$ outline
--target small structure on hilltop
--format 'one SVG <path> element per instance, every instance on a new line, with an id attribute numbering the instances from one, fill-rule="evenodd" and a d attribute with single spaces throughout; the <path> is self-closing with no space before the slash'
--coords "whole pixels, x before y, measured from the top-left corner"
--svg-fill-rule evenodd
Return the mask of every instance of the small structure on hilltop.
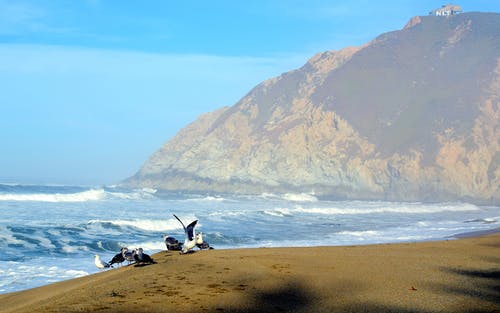
<path id="1" fill-rule="evenodd" d="M 442 5 L 442 7 L 431 11 L 430 10 L 429 15 L 440 16 L 449 16 L 458 14 L 462 12 L 463 12 L 461 6 L 452 4 L 448 4 L 446 5 Z"/>

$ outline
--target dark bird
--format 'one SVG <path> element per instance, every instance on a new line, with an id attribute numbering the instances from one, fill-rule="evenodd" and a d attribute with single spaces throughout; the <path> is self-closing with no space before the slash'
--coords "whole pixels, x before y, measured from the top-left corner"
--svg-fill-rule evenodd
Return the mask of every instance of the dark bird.
<path id="1" fill-rule="evenodd" d="M 182 243 L 181 243 L 176 239 L 173 237 L 171 237 L 166 234 L 162 236 L 166 245 L 167 250 L 172 251 L 181 251 L 182 249 Z"/>
<path id="2" fill-rule="evenodd" d="M 133 251 L 134 260 L 138 263 L 156 264 L 157 262 L 154 261 L 148 254 L 144 253 L 142 248 L 138 248 Z"/>
<path id="3" fill-rule="evenodd" d="M 120 267 L 125 260 L 125 259 L 122 253 L 124 249 L 125 248 L 121 248 L 120 253 L 116 254 L 109 262 L 109 263 L 112 267 L 113 264 L 119 264 Z"/>
<path id="4" fill-rule="evenodd" d="M 133 251 L 129 251 L 128 248 L 124 247 L 123 249 L 122 247 L 122 255 L 124 259 L 124 260 L 128 261 L 128 265 L 129 264 L 134 261 Z"/>

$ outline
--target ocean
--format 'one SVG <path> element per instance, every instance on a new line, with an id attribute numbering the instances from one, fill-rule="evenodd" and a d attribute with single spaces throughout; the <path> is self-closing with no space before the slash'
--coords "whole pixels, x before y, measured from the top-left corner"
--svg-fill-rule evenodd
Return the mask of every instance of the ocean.
<path id="1" fill-rule="evenodd" d="M 199 220 L 196 230 L 204 232 L 206 241 L 216 249 L 225 249 L 259 247 L 294 247 L 351 245 L 424 241 L 454 238 L 457 234 L 498 228 L 500 224 L 500 206 L 478 206 L 466 203 L 436 203 L 365 201 L 336 201 L 320 199 L 313 194 L 264 194 L 256 196 L 186 194 L 178 193 L 165 193 L 152 189 L 128 190 L 115 187 L 44 186 L 9 184 L 0 184 L 0 293 L 22 290 L 98 272 L 93 260 L 95 253 L 108 262 L 123 247 L 135 248 L 142 247 L 146 253 L 152 254 L 166 249 L 161 235 L 168 234 L 183 242 L 183 228 L 173 215 L 179 216 L 186 225 L 194 220 Z"/>

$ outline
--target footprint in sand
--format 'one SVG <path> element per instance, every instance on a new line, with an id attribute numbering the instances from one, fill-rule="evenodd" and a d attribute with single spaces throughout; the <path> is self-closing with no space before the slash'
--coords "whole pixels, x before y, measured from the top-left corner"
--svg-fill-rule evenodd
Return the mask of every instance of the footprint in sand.
<path id="1" fill-rule="evenodd" d="M 288 270 L 290 269 L 290 264 L 275 264 L 271 266 L 274 270 L 276 270 L 281 273 L 285 272 L 286 273 L 292 273 Z"/>
<path id="2" fill-rule="evenodd" d="M 242 284 L 239 284 L 239 285 L 233 288 L 233 290 L 238 291 L 243 291 L 247 289 L 245 288 L 249 285 Z"/>
<path id="3" fill-rule="evenodd" d="M 206 286 L 211 289 L 212 289 L 213 292 L 218 293 L 225 293 L 229 291 L 229 290 L 226 289 L 221 287 L 221 285 L 219 284 L 213 283 L 215 284 L 210 284 Z"/>

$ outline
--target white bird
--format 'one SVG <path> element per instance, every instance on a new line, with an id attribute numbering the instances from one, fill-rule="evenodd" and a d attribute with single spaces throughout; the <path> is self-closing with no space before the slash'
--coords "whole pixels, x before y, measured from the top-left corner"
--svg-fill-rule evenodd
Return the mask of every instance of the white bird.
<path id="1" fill-rule="evenodd" d="M 197 241 L 196 241 L 194 229 L 198 220 L 196 220 L 192 222 L 186 227 L 180 219 L 174 214 L 174 217 L 180 222 L 184 229 L 185 235 L 185 239 L 181 253 L 182 254 L 188 253 L 190 251 L 196 246 Z"/>
<path id="2" fill-rule="evenodd" d="M 203 244 L 204 240 L 203 242 L 203 233 L 201 232 L 197 234 L 196 235 L 196 244 L 199 245 Z"/>
<path id="3" fill-rule="evenodd" d="M 207 249 L 213 249 L 209 244 L 208 242 L 204 241 L 203 237 L 203 233 L 201 232 L 197 234 L 196 235 L 196 245 L 200 250 Z"/>
<path id="4" fill-rule="evenodd" d="M 99 255 L 96 254 L 94 257 L 94 261 L 97 268 L 101 269 L 113 267 L 108 263 L 106 262 L 101 260 L 99 256 Z"/>

